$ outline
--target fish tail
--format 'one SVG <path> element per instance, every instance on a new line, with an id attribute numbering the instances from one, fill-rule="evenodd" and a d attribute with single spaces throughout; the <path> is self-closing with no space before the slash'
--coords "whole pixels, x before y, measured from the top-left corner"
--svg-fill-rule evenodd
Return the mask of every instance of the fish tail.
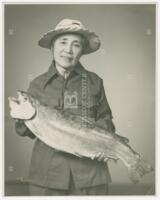
<path id="1" fill-rule="evenodd" d="M 152 171 L 153 171 L 153 167 L 145 161 L 143 159 L 139 158 L 134 166 L 130 166 L 128 169 L 128 173 L 129 177 L 134 184 L 135 182 L 135 184 L 139 182 L 140 178 L 141 178 L 146 174 Z"/>

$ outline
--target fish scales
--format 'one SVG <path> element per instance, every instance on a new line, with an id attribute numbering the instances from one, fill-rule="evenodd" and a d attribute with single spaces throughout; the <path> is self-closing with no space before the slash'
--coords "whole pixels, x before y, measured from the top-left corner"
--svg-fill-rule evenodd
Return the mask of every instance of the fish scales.
<path id="1" fill-rule="evenodd" d="M 88 154 L 89 153 L 88 157 L 90 157 L 94 155 L 97 151 L 102 151 L 104 145 L 106 146 L 104 142 L 104 140 L 101 135 L 97 134 L 96 133 L 94 129 L 84 128 L 82 132 L 82 128 L 77 130 L 77 124 L 70 121 L 64 118 L 63 119 L 63 115 L 61 115 L 61 121 L 60 119 L 60 115 L 58 120 L 52 116 L 48 121 L 48 117 L 46 121 L 46 117 L 47 117 L 44 113 L 44 111 L 43 108 L 39 109 L 37 113 L 37 117 L 32 120 L 26 120 L 25 123 L 29 129 L 38 134 L 37 137 L 39 137 L 39 133 L 45 133 L 47 129 L 48 138 L 45 138 L 45 141 L 48 145 L 53 147 L 59 150 L 62 150 L 69 153 L 76 154 L 76 152 L 81 151 L 81 156 L 87 156 L 85 151 L 86 149 Z M 57 144 L 57 141 L 64 141 L 62 142 Z M 90 129 L 91 133 L 89 135 L 88 133 Z M 97 143 L 97 139 L 99 139 L 99 143 L 98 144 Z M 44 125 L 39 126 L 39 124 L 43 124 Z M 49 143 L 53 140 L 52 144 Z M 95 148 L 95 144 L 96 144 L 98 145 Z M 85 139 L 85 144 L 84 141 L 84 137 Z M 80 127 L 79 125 L 78 123 L 78 127 Z M 55 123 L 52 122 L 54 121 Z M 45 136 L 44 134 L 42 135 Z"/>
<path id="2" fill-rule="evenodd" d="M 121 160 L 128 170 L 128 174 L 131 181 L 135 183 L 139 182 L 140 178 L 153 170 L 152 166 L 142 159 L 142 158 L 129 144 L 125 138 L 119 135 L 110 133 L 96 125 L 95 123 L 89 122 L 89 127 L 84 127 L 82 123 L 83 119 L 79 116 L 68 114 L 70 113 L 60 112 L 59 110 L 42 105 L 34 98 L 25 92 L 19 90 L 18 94 L 18 98 L 9 97 L 9 104 L 11 109 L 10 114 L 12 118 L 23 119 L 27 127 L 41 140 L 48 145 L 55 149 L 81 157 L 86 157 L 91 158 L 99 152 L 104 152 L 105 157 L 116 160 Z"/>
<path id="3" fill-rule="evenodd" d="M 82 129 L 80 128 L 82 128 L 81 124 L 75 123 L 75 121 L 71 121 L 63 117 L 64 116 L 59 114 L 59 118 L 58 120 L 54 118 L 53 117 L 53 113 L 52 116 L 49 120 L 47 119 L 46 123 L 48 127 L 52 127 L 50 128 L 55 131 L 55 129 L 60 131 L 59 134 L 64 133 L 63 138 L 64 142 L 63 143 L 64 146 L 66 142 L 68 145 L 73 144 L 72 149 L 74 145 L 75 144 L 77 143 L 71 141 L 76 140 L 79 142 L 81 141 L 80 146 L 81 149 L 84 145 L 86 147 L 89 145 L 91 146 L 90 148 L 93 146 L 94 153 L 96 149 L 95 148 L 93 145 L 92 146 L 91 145 L 94 142 L 98 143 L 97 142 L 98 137 L 102 144 L 104 143 L 104 139 L 103 139 L 101 134 L 100 133 L 100 138 L 99 135 L 94 129 L 83 128 L 83 132 Z M 37 113 L 38 116 L 37 117 L 38 119 L 43 118 L 41 119 L 45 120 L 47 116 L 43 116 L 44 112 L 41 108 L 41 113 Z M 67 140 L 68 136 L 64 139 L 65 135 L 66 136 L 66 132 L 69 136 L 70 135 L 69 141 Z M 86 141 L 85 144 L 83 137 L 85 137 Z M 100 145 L 99 143 L 100 149 L 102 149 L 101 143 Z M 105 136 L 105 138 L 106 140 L 106 137 L 110 137 L 109 136 Z M 55 123 L 53 125 L 53 119 Z M 91 133 L 89 134 L 88 135 L 89 130 Z M 92 134 L 93 137 L 91 137 L 91 134 Z M 111 137 L 109 138 L 113 140 Z M 110 140 L 110 144 L 111 146 L 111 142 Z M 116 142 L 114 141 L 113 141 L 114 143 Z M 43 117 L 40 116 L 42 115 Z M 63 127 L 62 125 L 63 123 Z M 83 149 L 85 149 L 84 147 Z"/>

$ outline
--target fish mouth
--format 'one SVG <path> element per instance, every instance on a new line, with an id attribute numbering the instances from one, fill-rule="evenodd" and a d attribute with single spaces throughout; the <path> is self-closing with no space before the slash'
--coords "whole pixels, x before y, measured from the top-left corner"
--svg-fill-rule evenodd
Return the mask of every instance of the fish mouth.
<path id="1" fill-rule="evenodd" d="M 18 97 L 19 102 L 20 101 L 25 99 L 25 94 L 27 94 L 23 91 L 19 90 L 17 91 Z"/>
<path id="2" fill-rule="evenodd" d="M 13 97 L 8 97 L 10 110 L 10 114 L 12 118 L 16 119 L 20 119 L 27 120 L 33 118 L 36 114 L 36 110 L 34 106 L 32 104 L 29 98 L 29 97 L 26 92 L 21 91 L 17 91 L 18 98 L 17 96 L 17 98 Z"/>
<path id="3" fill-rule="evenodd" d="M 12 101 L 12 103 L 20 104 L 20 102 L 17 98 L 13 97 L 8 97 L 8 100 L 11 101 Z"/>
<path id="4" fill-rule="evenodd" d="M 23 92 L 19 90 L 18 89 L 17 94 L 18 95 L 16 99 L 16 97 L 8 97 L 8 100 L 13 103 L 20 105 L 22 101 L 23 99 L 24 101 Z"/>

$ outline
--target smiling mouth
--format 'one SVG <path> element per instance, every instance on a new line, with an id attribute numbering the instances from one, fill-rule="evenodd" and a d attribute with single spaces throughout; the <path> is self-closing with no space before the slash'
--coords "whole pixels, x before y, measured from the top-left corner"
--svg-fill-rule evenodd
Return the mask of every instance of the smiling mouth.
<path id="1" fill-rule="evenodd" d="M 63 58 L 67 60 L 73 60 L 73 57 L 65 56 L 60 56 Z"/>

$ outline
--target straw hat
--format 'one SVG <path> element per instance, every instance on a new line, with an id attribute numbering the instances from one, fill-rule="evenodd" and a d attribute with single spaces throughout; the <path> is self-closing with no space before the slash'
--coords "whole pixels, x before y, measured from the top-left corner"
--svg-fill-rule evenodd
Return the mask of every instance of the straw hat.
<path id="1" fill-rule="evenodd" d="M 39 41 L 38 43 L 41 47 L 50 49 L 51 47 L 52 41 L 58 36 L 67 33 L 73 33 L 78 34 L 82 36 L 87 40 L 87 44 L 84 49 L 83 54 L 88 54 L 93 52 L 99 49 L 100 45 L 100 41 L 98 36 L 93 32 L 92 32 L 85 28 L 83 24 L 80 21 L 76 20 L 68 19 L 64 19 L 58 23 L 54 30 L 52 30 L 43 35 L 43 36 Z"/>

